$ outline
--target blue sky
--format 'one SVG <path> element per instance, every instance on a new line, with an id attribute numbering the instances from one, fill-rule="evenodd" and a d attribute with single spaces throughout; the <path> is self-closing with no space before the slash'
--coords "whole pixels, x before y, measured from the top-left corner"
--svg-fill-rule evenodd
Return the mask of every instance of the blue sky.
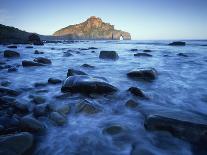
<path id="1" fill-rule="evenodd" d="M 131 33 L 133 39 L 203 39 L 207 39 L 207 0 L 0 0 L 0 23 L 3 24 L 16 27 L 31 32 L 36 32 L 40 34 L 51 34 L 55 31 L 66 26 L 82 22 L 91 16 L 99 16 L 103 21 L 108 22 L 114 25 L 116 29 L 120 29 Z"/>

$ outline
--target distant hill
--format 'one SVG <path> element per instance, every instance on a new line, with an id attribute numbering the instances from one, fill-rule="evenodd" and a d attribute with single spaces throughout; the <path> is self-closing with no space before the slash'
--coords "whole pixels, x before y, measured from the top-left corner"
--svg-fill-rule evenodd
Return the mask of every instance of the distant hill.
<path id="1" fill-rule="evenodd" d="M 113 25 L 103 22 L 101 19 L 94 16 L 92 16 L 84 22 L 79 24 L 69 26 L 61 29 L 57 31 L 53 34 L 53 36 L 60 37 L 65 37 L 69 39 L 79 40 L 86 40 L 86 39 L 90 40 L 94 39 L 95 40 L 119 40 L 121 36 L 124 40 L 131 40 L 131 38 L 130 33 L 119 30 L 116 30 Z"/>

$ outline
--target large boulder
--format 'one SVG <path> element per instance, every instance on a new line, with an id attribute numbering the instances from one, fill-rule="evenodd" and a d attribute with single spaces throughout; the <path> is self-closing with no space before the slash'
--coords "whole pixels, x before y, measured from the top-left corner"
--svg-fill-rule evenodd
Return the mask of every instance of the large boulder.
<path id="1" fill-rule="evenodd" d="M 33 143 L 33 135 L 27 132 L 21 132 L 23 133 L 11 134 L 13 135 L 0 136 L 0 155 L 21 155 L 23 154 L 32 147 Z"/>
<path id="2" fill-rule="evenodd" d="M 75 75 L 77 76 L 72 76 L 67 78 L 64 82 L 61 89 L 63 93 L 64 92 L 81 93 L 88 94 L 95 93 L 99 94 L 110 93 L 114 92 L 118 89 L 117 88 L 111 85 L 102 79 L 100 78 L 95 78 L 85 75 Z"/>
<path id="3" fill-rule="evenodd" d="M 140 79 L 150 81 L 156 79 L 157 73 L 157 71 L 153 68 L 145 69 L 142 68 L 138 69 L 131 71 L 128 73 L 127 74 L 128 77 L 135 79 Z"/>
<path id="4" fill-rule="evenodd" d="M 173 42 L 168 45 L 172 46 L 185 46 L 187 44 L 185 42 L 177 41 L 175 42 Z"/>
<path id="5" fill-rule="evenodd" d="M 106 59 L 117 60 L 119 58 L 118 54 L 114 51 L 101 51 L 99 55 L 99 58 L 102 59 Z"/>
<path id="6" fill-rule="evenodd" d="M 29 43 L 31 43 L 35 45 L 43 45 L 43 43 L 40 39 L 40 37 L 36 34 L 31 34 L 28 38 Z"/>
<path id="7" fill-rule="evenodd" d="M 50 59 L 42 57 L 38 57 L 33 60 L 33 61 L 38 63 L 45 64 L 51 64 L 52 63 Z"/>
<path id="8" fill-rule="evenodd" d="M 4 57 L 9 58 L 13 58 L 20 57 L 20 54 L 18 52 L 9 50 L 5 50 L 4 53 Z"/>
<path id="9" fill-rule="evenodd" d="M 192 143 L 199 144 L 203 144 L 203 145 L 207 143 L 207 124 L 205 124 L 197 122 L 193 122 L 180 119 L 173 118 L 160 115 L 151 115 L 147 117 L 144 124 L 146 129 L 150 130 L 165 131 L 169 132 L 174 136 L 184 140 L 188 141 Z"/>

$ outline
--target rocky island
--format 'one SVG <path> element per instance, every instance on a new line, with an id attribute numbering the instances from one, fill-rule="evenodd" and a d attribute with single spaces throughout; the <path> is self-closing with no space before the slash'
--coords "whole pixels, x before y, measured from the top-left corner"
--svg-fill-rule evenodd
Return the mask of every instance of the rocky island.
<path id="1" fill-rule="evenodd" d="M 124 40 L 131 40 L 131 38 L 130 33 L 119 30 L 117 30 L 113 27 L 115 26 L 108 23 L 103 22 L 100 18 L 93 16 L 92 16 L 84 22 L 79 24 L 69 26 L 61 29 L 57 31 L 52 35 L 54 36 L 65 37 L 69 39 L 80 40 L 120 40 L 121 36 Z"/>

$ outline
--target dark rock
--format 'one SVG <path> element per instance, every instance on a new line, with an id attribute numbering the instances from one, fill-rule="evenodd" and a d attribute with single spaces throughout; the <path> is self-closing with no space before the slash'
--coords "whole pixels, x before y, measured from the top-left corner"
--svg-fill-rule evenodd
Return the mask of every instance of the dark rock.
<path id="1" fill-rule="evenodd" d="M 185 42 L 177 41 L 175 42 L 173 42 L 168 45 L 172 46 L 185 46 L 187 44 Z"/>
<path id="2" fill-rule="evenodd" d="M 181 120 L 173 118 L 162 116 L 156 115 L 152 115 L 147 117 L 144 124 L 146 129 L 151 130 L 165 131 L 169 132 L 174 136 L 184 140 L 188 141 L 192 143 L 199 144 L 206 144 L 207 140 L 207 124 L 203 124 L 198 122 L 192 122 L 184 120 Z"/>
<path id="3" fill-rule="evenodd" d="M 15 110 L 15 111 L 19 111 L 20 113 L 27 114 L 29 111 L 29 106 L 26 104 L 18 102 L 15 102 L 14 106 Z"/>
<path id="4" fill-rule="evenodd" d="M 53 112 L 49 114 L 51 115 L 49 117 L 56 125 L 61 126 L 65 124 L 67 120 L 64 116 L 57 112 Z"/>
<path id="5" fill-rule="evenodd" d="M 51 64 L 52 63 L 50 59 L 45 58 L 41 57 L 38 57 L 33 60 L 33 61 L 38 63 L 45 64 Z"/>
<path id="6" fill-rule="evenodd" d="M 25 116 L 20 119 L 20 126 L 23 131 L 36 132 L 40 132 L 44 130 L 45 128 L 44 124 L 43 124 L 38 120 L 34 118 L 33 117 L 28 115 L 29 116 Z"/>
<path id="7" fill-rule="evenodd" d="M 94 66 L 87 64 L 83 64 L 82 67 L 89 68 L 94 68 Z"/>
<path id="8" fill-rule="evenodd" d="M 36 34 L 31 34 L 28 38 L 29 43 L 31 43 L 35 45 L 43 45 L 43 43 L 40 39 L 40 37 Z"/>
<path id="9" fill-rule="evenodd" d="M 4 57 L 11 58 L 20 57 L 20 54 L 18 52 L 9 50 L 5 50 L 4 53 Z"/>
<path id="10" fill-rule="evenodd" d="M 34 54 L 43 54 L 45 53 L 41 51 L 35 50 Z"/>
<path id="11" fill-rule="evenodd" d="M 74 55 L 72 54 L 68 51 L 66 52 L 64 52 L 63 55 L 65 57 L 69 57 Z"/>
<path id="12" fill-rule="evenodd" d="M 36 105 L 33 110 L 33 113 L 35 117 L 44 116 L 49 112 L 48 105 L 46 104 L 42 104 L 40 105 Z"/>
<path id="13" fill-rule="evenodd" d="M 102 59 L 106 59 L 117 60 L 119 58 L 118 54 L 114 51 L 101 51 L 99 55 L 99 58 Z"/>
<path id="14" fill-rule="evenodd" d="M 73 69 L 68 69 L 67 76 L 67 77 L 71 76 L 80 75 L 88 75 L 82 71 L 77 70 Z"/>
<path id="15" fill-rule="evenodd" d="M 12 97 L 6 96 L 1 96 L 0 99 L 0 107 L 4 105 L 10 105 L 14 103 L 15 103 L 15 101 L 16 99 Z"/>
<path id="16" fill-rule="evenodd" d="M 136 108 L 138 105 L 138 103 L 133 100 L 129 99 L 131 100 L 129 100 L 125 103 L 126 107 L 131 108 Z"/>
<path id="17" fill-rule="evenodd" d="M 148 52 L 146 53 L 151 52 L 153 51 L 150 50 L 143 50 L 143 52 Z"/>
<path id="18" fill-rule="evenodd" d="M 22 66 L 25 67 L 39 66 L 44 66 L 44 64 L 38 63 L 33 61 L 23 60 L 22 62 Z"/>
<path id="19" fill-rule="evenodd" d="M 134 52 L 139 50 L 137 49 L 131 49 L 130 51 Z"/>
<path id="20" fill-rule="evenodd" d="M 79 48 L 79 50 L 89 50 L 86 48 Z"/>
<path id="21" fill-rule="evenodd" d="M 124 130 L 123 129 L 121 126 L 117 125 L 113 125 L 109 127 L 108 127 L 103 130 L 103 132 L 108 134 L 111 135 L 115 135 L 120 133 Z"/>
<path id="22" fill-rule="evenodd" d="M 0 117 L 0 124 L 4 126 L 5 128 L 9 128 L 16 127 L 19 125 L 19 120 L 13 115 L 14 116 L 6 114 L 5 115 Z"/>
<path id="23" fill-rule="evenodd" d="M 16 72 L 18 69 L 16 67 L 12 67 L 8 69 L 8 72 Z"/>
<path id="24" fill-rule="evenodd" d="M 184 57 L 188 57 L 189 56 L 183 53 L 179 53 L 176 55 Z"/>
<path id="25" fill-rule="evenodd" d="M 32 46 L 26 46 L 25 48 L 26 48 L 30 49 L 34 47 Z"/>
<path id="26" fill-rule="evenodd" d="M 7 87 L 12 84 L 11 83 L 10 81 L 2 81 L 1 84 L 1 86 Z"/>
<path id="27" fill-rule="evenodd" d="M 7 88 L 3 87 L 0 87 L 0 96 L 6 96 L 4 95 L 13 96 L 18 96 L 21 92 Z"/>
<path id="28" fill-rule="evenodd" d="M 95 51 L 91 51 L 91 53 L 95 53 Z"/>
<path id="29" fill-rule="evenodd" d="M 60 84 L 62 81 L 59 79 L 53 78 L 49 78 L 48 81 L 48 83 L 53 84 Z"/>
<path id="30" fill-rule="evenodd" d="M 34 86 L 37 87 L 43 87 L 47 86 L 47 83 L 45 82 L 38 82 L 34 83 Z"/>
<path id="31" fill-rule="evenodd" d="M 88 94 L 95 93 L 99 94 L 110 93 L 117 91 L 117 88 L 109 84 L 105 81 L 99 78 L 94 78 L 84 75 L 75 75 L 77 76 L 72 76 L 67 78 L 64 82 L 61 89 L 63 93 L 64 92 L 81 93 Z"/>
<path id="32" fill-rule="evenodd" d="M 143 57 L 141 56 L 148 57 L 152 57 L 152 55 L 147 53 L 137 53 L 133 55 L 137 57 Z"/>
<path id="33" fill-rule="evenodd" d="M 93 104 L 86 100 L 85 100 L 81 102 L 76 105 L 76 113 L 80 113 L 91 114 L 95 114 L 101 111 L 101 109 Z"/>
<path id="34" fill-rule="evenodd" d="M 153 152 L 153 148 L 152 150 L 145 146 L 146 145 L 138 144 L 134 144 L 131 152 L 130 155 L 159 155 L 157 152 L 156 154 L 154 150 Z"/>
<path id="35" fill-rule="evenodd" d="M 87 49 L 92 50 L 99 49 L 95 47 L 94 47 L 90 47 Z"/>
<path id="36" fill-rule="evenodd" d="M 17 48 L 17 46 L 15 45 L 11 45 L 7 46 L 7 48 Z"/>
<path id="37" fill-rule="evenodd" d="M 61 105 L 55 108 L 54 111 L 55 111 L 63 115 L 65 115 L 69 113 L 71 109 L 70 105 L 68 104 L 63 104 L 65 105 Z"/>
<path id="38" fill-rule="evenodd" d="M 157 75 L 157 71 L 153 68 L 147 69 L 141 69 L 143 68 L 135 70 L 134 70 L 128 73 L 127 72 L 127 76 L 131 78 L 138 79 L 146 80 L 148 81 L 153 80 L 155 79 Z"/>
<path id="39" fill-rule="evenodd" d="M 0 136 L 0 154 L 3 155 L 21 155 L 23 154 L 32 147 L 33 143 L 33 135 L 27 132 L 21 132 L 23 133 L 12 134 L 4 136 Z"/>
<path id="40" fill-rule="evenodd" d="M 34 102 L 36 104 L 42 104 L 46 102 L 46 99 L 44 97 L 40 96 L 33 96 L 32 102 Z"/>
<path id="41" fill-rule="evenodd" d="M 135 95 L 135 96 L 144 98 L 146 96 L 144 94 L 139 88 L 135 87 L 131 87 L 127 90 L 132 94 Z"/>

